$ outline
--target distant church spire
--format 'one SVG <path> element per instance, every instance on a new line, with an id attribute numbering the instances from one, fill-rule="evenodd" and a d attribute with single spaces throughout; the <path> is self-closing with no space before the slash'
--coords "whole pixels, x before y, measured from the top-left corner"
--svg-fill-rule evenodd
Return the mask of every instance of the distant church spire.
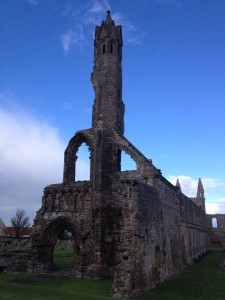
<path id="1" fill-rule="evenodd" d="M 200 178 L 199 178 L 198 182 L 197 193 L 197 198 L 204 198 L 204 190 L 202 182 Z"/>
<path id="2" fill-rule="evenodd" d="M 176 183 L 176 187 L 178 187 L 181 192 L 181 188 L 179 180 L 177 179 Z"/>
<path id="3" fill-rule="evenodd" d="M 110 11 L 108 8 L 107 13 L 107 14 L 105 22 L 108 23 L 113 22 L 111 18 Z"/>

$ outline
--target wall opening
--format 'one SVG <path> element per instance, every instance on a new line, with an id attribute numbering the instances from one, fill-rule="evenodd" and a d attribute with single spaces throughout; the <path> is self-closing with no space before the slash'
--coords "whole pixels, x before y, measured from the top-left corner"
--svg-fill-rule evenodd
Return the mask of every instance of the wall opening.
<path id="1" fill-rule="evenodd" d="M 56 243 L 54 248 L 53 255 L 53 261 L 56 269 L 60 270 L 65 269 L 70 269 L 75 266 L 74 265 L 75 258 L 74 245 L 74 241 L 72 233 L 68 230 L 64 230 L 58 234 Z"/>
<path id="2" fill-rule="evenodd" d="M 217 219 L 218 218 L 214 217 L 212 219 L 212 228 L 217 229 L 218 228 L 218 224 Z"/>
<path id="3" fill-rule="evenodd" d="M 106 52 L 106 46 L 107 45 L 103 44 L 102 49 L 102 53 L 105 54 Z"/>
<path id="4" fill-rule="evenodd" d="M 88 147 L 86 143 L 82 143 L 79 148 L 76 154 L 77 158 L 75 166 L 75 179 L 76 181 L 85 180 L 90 180 L 90 153 Z"/>
<path id="5" fill-rule="evenodd" d="M 160 264 L 161 266 L 160 261 L 160 247 L 157 245 L 155 248 L 155 263 L 153 269 L 154 275 L 156 282 L 159 282 L 160 280 Z"/>
<path id="6" fill-rule="evenodd" d="M 133 160 L 131 156 L 124 151 L 122 149 L 121 153 L 121 157 L 120 168 L 121 171 L 126 171 L 137 170 L 137 166 L 135 161 Z"/>
<path id="7" fill-rule="evenodd" d="M 44 264 L 45 264 L 47 268 L 65 269 L 74 268 L 76 261 L 77 255 L 75 252 L 75 247 L 77 235 L 75 231 L 74 225 L 67 218 L 59 217 L 52 222 L 51 222 L 41 235 L 37 247 L 39 254 L 39 261 Z"/>

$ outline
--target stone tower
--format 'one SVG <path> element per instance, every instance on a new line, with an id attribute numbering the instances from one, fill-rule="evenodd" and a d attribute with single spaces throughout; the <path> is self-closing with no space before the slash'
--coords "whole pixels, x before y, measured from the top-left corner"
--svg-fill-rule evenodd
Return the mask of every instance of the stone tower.
<path id="1" fill-rule="evenodd" d="M 75 243 L 76 255 L 75 267 L 77 276 L 93 276 L 97 277 L 112 276 L 112 270 L 116 262 L 115 248 L 116 240 L 115 235 L 111 233 L 112 229 L 119 225 L 121 214 L 121 208 L 114 208 L 111 202 L 115 202 L 114 181 L 113 175 L 120 171 L 121 151 L 133 152 L 135 148 L 129 148 L 131 144 L 123 137 L 124 131 L 124 104 L 122 100 L 122 49 L 123 43 L 121 26 L 116 26 L 110 15 L 110 11 L 107 11 L 107 16 L 100 26 L 96 26 L 94 45 L 94 65 L 91 79 L 95 93 L 92 116 L 92 128 L 76 132 L 75 136 L 71 139 L 65 152 L 63 183 L 47 186 L 44 191 L 43 204 L 35 220 L 36 233 L 33 240 L 33 248 L 37 253 L 37 259 L 41 267 L 48 268 L 53 265 L 52 252 L 58 236 L 62 230 L 69 230 L 73 235 Z M 77 154 L 79 147 L 83 142 L 88 146 L 90 153 L 90 181 L 76 182 L 75 177 Z M 151 165 L 146 158 L 142 157 L 140 161 L 144 161 Z M 141 156 L 138 151 L 135 156 Z"/>
<path id="2" fill-rule="evenodd" d="M 93 161 L 95 171 L 92 178 L 95 188 L 101 190 L 105 188 L 108 190 L 109 186 L 111 186 L 111 175 L 115 172 L 119 170 L 120 158 L 116 148 L 113 142 L 115 139 L 115 133 L 124 134 L 124 105 L 122 99 L 122 68 L 121 64 L 122 60 L 122 47 L 123 43 L 121 26 L 116 26 L 110 15 L 110 11 L 108 11 L 106 19 L 100 26 L 96 26 L 94 46 L 94 65 L 91 79 L 95 92 L 95 97 L 92 116 L 92 128 L 94 132 L 95 138 L 94 144 L 95 150 Z"/>
<path id="3" fill-rule="evenodd" d="M 199 177 L 197 189 L 197 194 L 195 198 L 191 198 L 193 202 L 197 205 L 205 212 L 206 212 L 205 207 L 205 201 L 204 190 L 202 182 L 200 178 Z"/>
<path id="4" fill-rule="evenodd" d="M 35 232 L 32 239 L 32 250 L 24 263 L 28 269 L 33 271 L 48 270 L 54 268 L 53 252 L 58 236 L 66 230 L 71 232 L 74 244 L 74 263 L 73 268 L 74 276 L 78 277 L 113 278 L 113 292 L 114 296 L 131 297 L 141 294 L 172 275 L 178 273 L 189 263 L 208 249 L 208 238 L 207 219 L 204 211 L 183 194 L 179 186 L 174 186 L 163 177 L 160 170 L 152 164 L 152 160 L 147 158 L 130 142 L 124 136 L 124 105 L 122 99 L 122 49 L 123 43 L 121 26 L 116 26 L 108 10 L 106 18 L 100 26 L 96 26 L 94 45 L 94 66 L 91 78 L 95 93 L 92 118 L 92 128 L 78 131 L 69 142 L 64 155 L 64 166 L 63 183 L 45 186 L 42 205 L 36 216 L 34 223 Z M 75 176 L 77 152 L 83 142 L 88 146 L 90 153 L 90 181 L 76 181 Z M 137 169 L 130 171 L 121 171 L 121 151 L 126 152 L 136 163 Z M 204 197 L 204 192 L 199 183 L 199 197 Z"/>

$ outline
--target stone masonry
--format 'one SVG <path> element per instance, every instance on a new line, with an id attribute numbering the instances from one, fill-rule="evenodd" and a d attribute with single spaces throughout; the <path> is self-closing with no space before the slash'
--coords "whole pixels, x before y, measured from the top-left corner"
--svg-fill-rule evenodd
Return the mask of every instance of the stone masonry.
<path id="1" fill-rule="evenodd" d="M 205 214 L 204 193 L 203 186 L 199 183 L 197 198 L 191 199 L 183 194 L 178 183 L 175 187 L 163 177 L 160 170 L 155 167 L 134 145 L 124 137 L 124 116 L 125 108 L 122 98 L 122 49 L 123 43 L 121 26 L 116 26 L 108 11 L 107 16 L 100 26 L 96 26 L 94 45 L 94 65 L 91 79 L 95 93 L 92 117 L 92 128 L 79 131 L 71 139 L 65 152 L 63 183 L 45 186 L 41 209 L 37 213 L 34 224 L 35 230 L 32 241 L 32 253 L 27 262 L 27 269 L 31 271 L 51 270 L 54 266 L 53 259 L 53 251 L 59 234 L 66 230 L 71 231 L 74 241 L 74 264 L 73 271 L 75 277 L 113 278 L 113 295 L 121 297 L 134 297 L 152 288 L 157 284 L 181 272 L 185 266 L 206 253 L 209 248 L 209 220 Z M 90 181 L 75 181 L 75 176 L 77 152 L 83 142 L 88 146 L 90 153 Z M 136 162 L 137 170 L 121 172 L 121 154 L 124 150 Z"/>
<path id="2" fill-rule="evenodd" d="M 209 222 L 211 225 L 210 237 L 210 241 L 211 249 L 216 250 L 224 250 L 225 248 L 225 214 L 215 214 L 213 215 L 207 215 Z"/>

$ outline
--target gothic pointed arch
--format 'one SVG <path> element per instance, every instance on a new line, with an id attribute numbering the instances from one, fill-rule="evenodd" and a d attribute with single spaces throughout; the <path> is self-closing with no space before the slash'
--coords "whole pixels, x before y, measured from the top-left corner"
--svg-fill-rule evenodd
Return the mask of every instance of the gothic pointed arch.
<path id="1" fill-rule="evenodd" d="M 135 162 L 137 166 L 137 171 L 143 171 L 144 168 L 151 165 L 149 160 L 133 145 L 123 136 L 119 134 L 117 134 L 116 137 L 116 145 L 118 149 L 118 150 L 123 151 L 131 157 Z"/>
<path id="2" fill-rule="evenodd" d="M 131 152 L 129 148 L 125 147 L 122 145 L 118 145 L 118 157 L 119 155 L 118 160 L 121 165 L 122 163 L 122 156 L 123 152 L 131 158 L 135 163 L 138 169 L 138 159 L 135 155 L 135 154 Z M 118 171 L 121 171 L 122 164 L 121 167 L 119 164 L 118 169 Z"/>
<path id="3" fill-rule="evenodd" d="M 51 265 L 53 265 L 53 251 L 59 235 L 66 230 L 70 232 L 72 234 L 74 242 L 74 249 L 79 248 L 79 246 L 81 242 L 81 235 L 79 231 L 79 227 L 77 223 L 77 225 L 71 220 L 67 217 L 61 216 L 45 224 L 45 226 L 44 226 L 39 234 L 38 243 L 37 247 L 39 250 L 39 261 L 46 264 Z"/>
<path id="4" fill-rule="evenodd" d="M 75 166 L 77 157 L 76 154 L 78 150 L 82 143 L 84 143 L 87 145 L 90 152 L 90 157 L 94 156 L 93 155 L 93 141 L 92 136 L 90 130 L 84 130 L 76 133 L 75 135 L 70 141 L 65 151 L 64 156 L 64 172 L 63 181 L 64 183 L 73 182 L 75 181 Z M 92 174 L 90 174 L 90 178 L 92 178 Z"/>
<path id="5" fill-rule="evenodd" d="M 45 225 L 42 230 L 40 234 L 40 240 L 39 238 L 40 243 L 46 242 L 51 243 L 55 243 L 59 234 L 60 233 L 66 230 L 69 230 L 74 238 L 77 242 L 80 238 L 79 227 L 75 225 L 69 217 L 60 216 Z"/>

